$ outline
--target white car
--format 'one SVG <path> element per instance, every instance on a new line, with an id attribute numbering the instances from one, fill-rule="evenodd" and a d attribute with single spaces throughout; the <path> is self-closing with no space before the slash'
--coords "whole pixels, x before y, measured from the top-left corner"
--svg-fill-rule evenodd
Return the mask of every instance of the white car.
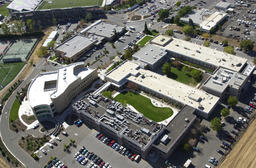
<path id="1" fill-rule="evenodd" d="M 205 168 L 211 168 L 211 166 L 210 166 L 206 164 L 205 163 Z"/>

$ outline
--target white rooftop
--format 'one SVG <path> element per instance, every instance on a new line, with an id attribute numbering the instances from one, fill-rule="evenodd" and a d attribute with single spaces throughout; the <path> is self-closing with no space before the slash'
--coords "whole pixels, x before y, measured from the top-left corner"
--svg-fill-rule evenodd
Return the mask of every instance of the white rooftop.
<path id="1" fill-rule="evenodd" d="M 95 22 L 86 28 L 81 31 L 80 33 L 86 33 L 93 34 L 104 37 L 110 38 L 114 35 L 114 31 L 116 31 L 118 33 L 122 32 L 124 28 L 124 27 L 119 26 L 104 22 L 101 20 L 99 20 Z"/>
<path id="2" fill-rule="evenodd" d="M 206 113 L 209 113 L 215 105 L 218 102 L 219 98 L 199 89 L 186 85 L 164 76 L 158 74 L 148 70 L 140 69 L 136 63 L 129 61 L 120 66 L 107 76 L 112 82 L 120 83 L 120 80 L 124 80 L 126 77 L 128 81 L 131 81 L 149 90 L 156 92 L 161 95 L 168 97 L 179 102 L 190 106 L 194 108 L 202 111 Z"/>
<path id="3" fill-rule="evenodd" d="M 28 11 L 34 11 L 38 5 L 39 5 L 42 0 L 13 0 L 7 7 L 7 9 L 14 10 L 19 12 Z"/>
<path id="4" fill-rule="evenodd" d="M 208 63 L 217 67 L 224 67 L 237 72 L 240 71 L 243 66 L 247 61 L 247 59 L 243 58 L 220 51 L 207 47 L 193 43 L 183 40 L 175 38 L 173 38 L 173 40 L 168 44 L 164 47 L 165 49 L 175 53 L 177 53 L 195 60 Z"/>
<path id="5" fill-rule="evenodd" d="M 201 21 L 200 28 L 204 30 L 209 31 L 213 28 L 215 28 L 215 26 L 227 16 L 227 13 L 217 12 L 214 13 L 207 18 L 202 22 Z"/>
<path id="6" fill-rule="evenodd" d="M 133 58 L 140 61 L 150 65 L 152 66 L 160 60 L 165 56 L 166 56 L 167 52 L 165 51 L 166 50 L 155 45 L 149 44 L 147 45 L 139 50 L 139 51 L 134 54 L 133 53 Z"/>
<path id="7" fill-rule="evenodd" d="M 56 47 L 56 50 L 65 53 L 64 56 L 67 57 L 71 58 L 72 57 L 86 48 L 94 44 L 96 41 L 83 36 L 77 35 L 67 40 L 63 43 Z"/>
<path id="8" fill-rule="evenodd" d="M 81 67 L 77 68 L 75 67 L 80 66 L 85 64 L 80 62 L 78 63 L 74 63 L 59 69 L 58 71 L 52 72 L 48 72 L 39 74 L 35 79 L 33 79 L 29 87 L 28 92 L 28 96 L 31 106 L 32 107 L 36 107 L 35 106 L 44 104 L 49 105 L 52 103 L 52 98 L 55 98 L 62 95 L 68 87 L 68 86 L 74 82 L 79 79 L 83 79 L 93 71 L 93 69 L 90 69 L 86 67 L 81 68 Z M 52 82 L 51 87 L 46 87 L 46 83 L 51 81 Z"/>

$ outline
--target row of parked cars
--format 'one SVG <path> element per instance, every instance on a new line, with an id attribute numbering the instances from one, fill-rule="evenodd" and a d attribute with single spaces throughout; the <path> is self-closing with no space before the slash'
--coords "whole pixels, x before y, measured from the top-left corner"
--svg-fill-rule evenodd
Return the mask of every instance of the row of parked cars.
<path id="1" fill-rule="evenodd" d="M 139 162 L 141 160 L 141 156 L 137 154 L 132 153 L 131 151 L 127 149 L 123 146 L 119 144 L 114 140 L 104 135 L 100 132 L 99 131 L 96 135 L 96 138 L 104 143 L 109 146 L 116 151 L 125 156 L 125 155 L 128 156 L 129 159 L 133 161 Z"/>
<path id="2" fill-rule="evenodd" d="M 43 167 L 46 168 L 67 168 L 67 166 L 61 161 L 57 158 L 55 156 L 55 158 L 48 162 L 49 163 L 45 166 Z"/>
<path id="3" fill-rule="evenodd" d="M 102 158 L 101 158 L 92 152 L 88 151 L 84 146 L 76 153 L 75 153 L 74 157 L 77 161 L 78 162 L 82 165 L 86 165 L 89 161 L 90 160 L 92 161 L 88 164 L 87 168 L 112 168 L 112 167 L 109 163 L 105 163 Z"/>

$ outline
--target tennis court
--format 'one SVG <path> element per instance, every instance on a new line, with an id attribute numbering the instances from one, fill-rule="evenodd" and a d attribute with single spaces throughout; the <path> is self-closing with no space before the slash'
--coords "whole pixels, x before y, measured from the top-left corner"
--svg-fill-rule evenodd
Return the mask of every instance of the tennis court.
<path id="1" fill-rule="evenodd" d="M 37 39 L 21 39 L 23 40 L 18 40 L 14 41 L 7 51 L 4 55 L 2 59 L 2 62 L 6 63 L 11 62 L 26 62 L 26 61 L 28 58 L 30 52 L 36 43 Z"/>

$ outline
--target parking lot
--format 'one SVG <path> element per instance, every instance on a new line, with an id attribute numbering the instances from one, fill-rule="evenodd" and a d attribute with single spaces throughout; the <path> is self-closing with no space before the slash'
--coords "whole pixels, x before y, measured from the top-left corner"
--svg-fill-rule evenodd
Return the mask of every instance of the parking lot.
<path id="1" fill-rule="evenodd" d="M 254 94 L 256 89 L 256 85 L 255 80 L 253 84 L 242 96 L 241 99 L 242 102 L 239 102 L 235 108 L 231 109 L 230 115 L 226 119 L 222 119 L 223 123 L 223 130 L 218 133 L 210 129 L 204 133 L 205 139 L 199 138 L 199 141 L 197 145 L 199 152 L 195 151 L 191 153 L 184 153 L 183 149 L 178 148 L 178 150 L 173 153 L 170 158 L 171 163 L 176 166 L 181 166 L 185 163 L 187 159 L 191 159 L 193 165 L 200 168 L 205 167 L 205 163 L 206 164 L 212 167 L 216 167 L 211 163 L 209 161 L 211 157 L 215 158 L 218 161 L 217 166 L 222 162 L 225 157 L 225 154 L 229 153 L 229 151 L 233 148 L 232 144 L 236 143 L 240 134 L 248 127 L 249 119 L 255 115 L 252 108 L 249 109 L 253 112 L 250 112 L 247 110 L 251 100 L 254 98 Z M 215 108 L 215 112 L 213 112 L 214 116 L 212 116 L 207 120 L 202 120 L 201 125 L 205 125 L 206 127 L 210 128 L 210 120 L 216 116 L 220 116 L 219 111 L 227 105 L 222 104 Z M 231 144 L 231 148 L 225 146 L 223 143 L 224 142 L 228 144 Z M 232 139 L 235 138 L 235 141 Z"/>
<path id="2" fill-rule="evenodd" d="M 230 12 L 228 21 L 222 26 L 223 32 L 222 32 L 224 36 L 225 36 L 242 40 L 245 39 L 250 39 L 254 41 L 256 40 L 256 3 L 254 2 L 249 3 L 250 5 L 251 6 L 247 6 L 243 1 L 240 1 L 236 0 L 236 1 L 231 2 L 235 4 L 234 7 L 234 14 L 231 13 Z"/>

